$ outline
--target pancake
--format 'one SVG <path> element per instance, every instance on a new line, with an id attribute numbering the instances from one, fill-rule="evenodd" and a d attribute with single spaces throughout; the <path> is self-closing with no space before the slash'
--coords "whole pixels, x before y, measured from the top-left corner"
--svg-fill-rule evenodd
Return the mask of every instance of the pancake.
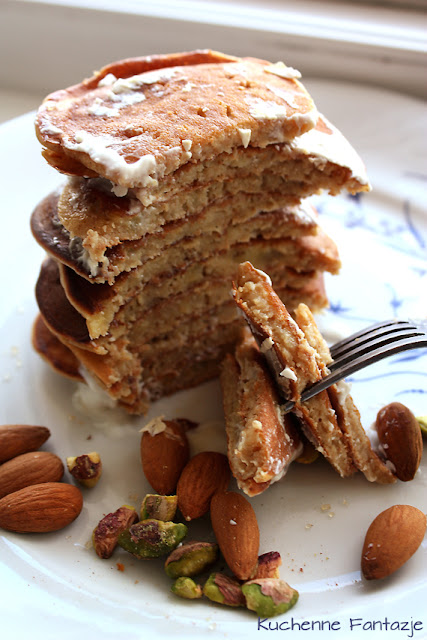
<path id="1" fill-rule="evenodd" d="M 145 187 L 173 172 L 190 161 L 195 163 L 249 144 L 259 147 L 291 140 L 316 125 L 317 111 L 309 95 L 289 68 L 250 58 L 235 58 L 210 51 L 201 51 L 180 54 L 148 57 L 122 61 L 108 66 L 81 84 L 50 94 L 39 109 L 36 120 L 36 133 L 45 150 L 45 158 L 59 170 L 78 175 L 98 175 L 126 188 Z"/>
<path id="2" fill-rule="evenodd" d="M 74 271 L 60 265 L 61 281 L 70 302 L 86 320 L 90 336 L 94 339 L 102 335 L 106 335 L 116 314 L 131 299 L 134 306 L 142 307 L 151 306 L 153 298 L 165 297 L 184 291 L 190 283 L 224 271 L 228 268 L 229 277 L 235 272 L 235 265 L 242 259 L 251 259 L 262 268 L 280 263 L 283 269 L 289 268 L 303 272 L 316 270 L 337 273 L 340 265 L 335 245 L 325 234 L 320 233 L 314 238 L 288 239 L 271 239 L 255 238 L 250 242 L 238 243 L 209 255 L 198 255 L 190 239 L 182 245 L 176 246 L 140 267 L 125 274 L 111 288 L 107 285 L 91 285 L 84 279 L 76 275 Z M 219 235 L 210 246 L 211 250 L 228 242 Z"/>
<path id="3" fill-rule="evenodd" d="M 38 314 L 33 324 L 32 339 L 32 344 L 35 351 L 58 373 L 77 381 L 84 381 L 79 371 L 80 365 L 79 361 L 74 355 L 48 328 L 43 320 L 42 316 Z"/>
<path id="4" fill-rule="evenodd" d="M 59 191 L 45 198 L 32 213 L 31 226 L 35 238 L 47 253 L 35 288 L 41 317 L 34 329 L 34 348 L 58 371 L 92 380 L 129 413 L 145 413 L 154 400 L 217 376 L 226 354 L 231 354 L 230 375 L 263 369 L 256 351 L 247 341 L 236 350 L 244 323 L 229 291 L 238 276 L 238 264 L 248 261 L 271 274 L 278 299 L 291 311 L 303 302 L 316 311 L 328 305 L 323 273 L 339 273 L 340 261 L 335 243 L 318 226 L 317 213 L 306 198 L 322 191 L 359 193 L 370 189 L 363 163 L 342 134 L 318 111 L 295 70 L 286 65 L 205 50 L 129 59 L 110 64 L 79 84 L 49 95 L 36 115 L 36 133 L 48 163 L 69 177 Z M 287 419 L 274 424 L 272 410 L 277 404 L 271 394 L 263 407 L 271 419 L 265 441 L 265 479 L 241 470 L 240 481 L 245 491 L 256 492 L 276 478 L 267 462 L 270 436 L 286 430 Z M 349 446 L 334 417 L 332 428 L 341 434 L 328 455 L 343 476 L 354 472 L 353 462 L 343 453 Z M 310 413 L 301 407 L 300 422 L 310 423 L 313 442 L 320 446 L 314 402 Z M 306 370 L 307 380 L 320 377 L 323 364 L 313 356 L 312 370 Z M 334 414 L 327 393 L 321 415 Z M 279 457 L 286 467 L 287 455 L 282 441 Z M 249 410 L 243 391 L 241 405 Z"/>
<path id="5" fill-rule="evenodd" d="M 237 305 L 242 310 L 257 341 L 275 373 L 275 378 L 284 398 L 293 400 L 296 404 L 294 411 L 299 420 L 304 433 L 317 450 L 322 453 L 342 477 L 351 476 L 356 470 L 349 449 L 347 441 L 340 428 L 327 391 L 322 392 L 304 403 L 300 402 L 301 394 L 306 387 L 322 378 L 322 372 L 319 366 L 317 354 L 272 287 L 270 278 L 247 262 L 240 265 L 238 278 L 234 288 L 234 297 Z"/>
<path id="6" fill-rule="evenodd" d="M 327 391 L 338 421 L 339 426 L 343 433 L 356 466 L 365 476 L 369 481 L 384 484 L 396 482 L 396 477 L 385 463 L 372 448 L 371 443 L 361 423 L 359 412 L 349 392 L 349 386 L 345 381 L 341 381 L 329 387 Z M 328 365 L 333 362 L 328 346 L 317 327 L 313 316 L 309 308 L 301 303 L 294 311 L 295 319 L 309 343 L 316 351 L 319 357 L 318 362 L 324 376 L 328 374 Z"/>
<path id="7" fill-rule="evenodd" d="M 258 495 L 284 476 L 291 462 L 301 454 L 303 446 L 291 413 L 282 416 L 280 409 L 281 400 L 267 368 L 264 359 L 252 337 L 245 332 L 241 341 L 237 344 L 234 354 L 227 354 L 222 364 L 220 377 L 222 390 L 227 439 L 227 453 L 231 470 L 240 489 L 250 496 Z"/>
<path id="8" fill-rule="evenodd" d="M 120 199 L 111 194 L 111 184 L 101 180 L 72 180 L 64 189 L 58 205 L 59 218 L 70 233 L 70 238 L 79 241 L 81 246 L 88 254 L 91 264 L 99 263 L 97 269 L 88 273 L 88 277 L 112 280 L 116 274 L 130 266 L 122 261 L 126 248 L 117 255 L 107 251 L 120 243 L 145 237 L 147 234 L 158 233 L 177 220 L 198 224 L 196 216 L 215 218 L 219 225 L 227 211 L 233 223 L 249 218 L 257 211 L 270 211 L 276 208 L 294 205 L 304 198 L 326 189 L 334 195 L 345 189 L 354 193 L 368 188 L 363 166 L 351 146 L 332 125 L 320 119 L 316 128 L 287 145 L 274 145 L 273 148 L 236 150 L 233 154 L 223 154 L 215 160 L 222 166 L 205 166 L 202 173 L 187 171 L 185 175 L 179 170 L 173 174 L 172 191 L 167 199 L 159 202 L 151 198 L 147 206 L 143 206 L 136 198 L 138 192 L 132 191 Z M 198 179 L 188 185 L 183 178 L 188 179 L 190 174 Z M 209 169 L 214 172 L 212 178 L 208 178 Z"/>
<path id="9" fill-rule="evenodd" d="M 308 206 L 300 206 L 276 209 L 277 200 L 274 195 L 267 194 L 261 199 L 249 194 L 242 194 L 240 203 L 235 203 L 233 199 L 220 200 L 191 218 L 169 223 L 156 233 L 148 234 L 138 240 L 123 242 L 103 253 L 101 237 L 95 231 L 91 235 L 91 240 L 94 245 L 100 242 L 100 253 L 94 249 L 97 256 L 95 260 L 77 238 L 71 239 L 67 231 L 62 227 L 57 214 L 58 194 L 51 194 L 36 207 L 31 218 L 31 226 L 34 236 L 39 243 L 52 257 L 73 269 L 77 273 L 91 282 L 104 283 L 107 276 L 108 284 L 113 284 L 116 276 L 133 269 L 162 254 L 170 247 L 183 247 L 194 256 L 198 253 L 199 259 L 205 257 L 210 250 L 224 250 L 237 241 L 246 242 L 252 237 L 274 238 L 279 237 L 295 237 L 305 234 L 316 234 L 317 226 L 313 218 L 315 214 L 314 209 Z M 265 204 L 265 209 L 260 211 L 258 207 Z"/>

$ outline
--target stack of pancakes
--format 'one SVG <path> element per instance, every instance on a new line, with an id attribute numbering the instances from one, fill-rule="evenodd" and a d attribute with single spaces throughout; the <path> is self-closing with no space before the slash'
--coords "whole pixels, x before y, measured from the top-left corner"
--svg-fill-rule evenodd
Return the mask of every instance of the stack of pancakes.
<path id="1" fill-rule="evenodd" d="M 124 60 L 108 66 L 80 84 L 49 95 L 39 109 L 35 126 L 47 162 L 70 178 L 59 192 L 50 195 L 33 211 L 32 232 L 48 254 L 37 283 L 36 295 L 41 314 L 35 325 L 33 343 L 52 365 L 67 375 L 91 377 L 130 413 L 145 413 L 151 401 L 216 376 L 223 356 L 233 349 L 243 323 L 229 293 L 239 263 L 247 260 L 271 274 L 277 292 L 291 310 L 303 301 L 316 311 L 328 304 L 323 284 L 323 272 L 337 273 L 340 263 L 335 245 L 318 226 L 316 213 L 305 198 L 325 190 L 334 195 L 345 189 L 352 193 L 369 189 L 363 164 L 348 142 L 317 110 L 293 68 L 250 58 L 237 58 L 210 51 Z"/>

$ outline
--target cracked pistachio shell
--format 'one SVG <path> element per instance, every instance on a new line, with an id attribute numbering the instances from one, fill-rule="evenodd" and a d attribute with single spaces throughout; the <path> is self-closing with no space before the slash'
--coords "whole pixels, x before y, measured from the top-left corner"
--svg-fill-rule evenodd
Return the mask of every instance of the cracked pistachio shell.
<path id="1" fill-rule="evenodd" d="M 177 506 L 177 496 L 175 495 L 167 496 L 155 494 L 147 494 L 144 498 L 141 505 L 141 511 L 140 516 L 141 520 L 150 519 L 155 519 L 165 521 L 172 521 L 175 517 Z"/>
<path id="2" fill-rule="evenodd" d="M 193 581 L 190 577 L 186 577 L 182 576 L 182 577 L 177 578 L 171 587 L 171 591 L 175 594 L 183 598 L 188 599 L 198 599 L 202 597 L 202 590 L 201 586 Z"/>
<path id="3" fill-rule="evenodd" d="M 273 578 L 265 578 L 263 579 L 252 580 L 242 584 L 242 591 L 246 600 L 246 604 L 247 608 L 256 612 L 259 617 L 272 617 L 286 612 L 296 604 L 299 596 L 298 592 L 281 579 Z"/>
<path id="4" fill-rule="evenodd" d="M 177 548 L 173 551 L 167 559 L 165 565 L 165 570 L 168 576 L 172 578 L 176 578 L 182 576 L 192 576 L 200 574 L 209 566 L 214 563 L 218 556 L 218 546 L 216 543 L 202 542 L 188 542 Z"/>
<path id="5" fill-rule="evenodd" d="M 169 553 L 184 539 L 187 533 L 187 526 L 181 523 L 165 522 L 153 519 L 147 519 L 133 525 L 127 530 L 119 534 L 118 545 L 138 558 L 160 557 Z"/>

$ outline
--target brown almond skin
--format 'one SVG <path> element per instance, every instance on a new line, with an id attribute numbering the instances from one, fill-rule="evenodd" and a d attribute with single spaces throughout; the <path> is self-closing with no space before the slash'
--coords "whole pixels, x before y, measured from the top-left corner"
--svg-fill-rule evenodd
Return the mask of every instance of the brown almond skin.
<path id="1" fill-rule="evenodd" d="M 18 455 L 28 452 L 37 450 L 50 436 L 50 430 L 42 426 L 20 425 L 0 425 L 0 463 L 7 461 Z"/>
<path id="2" fill-rule="evenodd" d="M 393 402 L 382 408 L 377 415 L 376 424 L 379 441 L 383 447 L 384 453 L 388 460 L 394 465 L 396 476 L 402 481 L 409 481 L 413 479 L 420 463 L 423 449 L 423 444 L 421 432 L 418 422 L 412 412 L 404 405 L 398 402 Z"/>
<path id="3" fill-rule="evenodd" d="M 177 490 L 178 506 L 184 518 L 188 521 L 202 516 L 209 511 L 210 504 L 212 497 L 216 491 L 225 491 L 228 486 L 231 474 L 227 457 L 223 454 L 218 452 L 201 452 L 192 458 L 185 467 L 179 479 Z"/>
<path id="4" fill-rule="evenodd" d="M 164 495 L 171 495 L 175 493 L 179 477 L 189 458 L 189 446 L 185 426 L 182 421 L 173 421 L 165 420 L 168 429 L 154 436 L 146 432 L 142 434 L 140 451 L 143 470 L 148 481 L 157 494 Z"/>
<path id="5" fill-rule="evenodd" d="M 0 466 L 0 498 L 28 486 L 48 482 L 58 482 L 62 479 L 64 472 L 64 466 L 60 458 L 53 453 L 41 451 L 39 451 L 22 454 L 6 462 Z"/>
<path id="6" fill-rule="evenodd" d="M 57 531 L 67 526 L 80 514 L 83 504 L 82 492 L 76 486 L 64 483 L 48 482 L 27 487 L 3 497 L 0 501 L 0 528 L 20 533 L 37 533 Z"/>
<path id="7" fill-rule="evenodd" d="M 218 492 L 212 497 L 210 509 L 211 519 L 214 532 L 221 551 L 229 568 L 239 580 L 250 580 L 255 574 L 258 562 L 259 542 L 259 529 L 255 513 L 247 498 L 236 492 Z"/>
<path id="8" fill-rule="evenodd" d="M 363 547 L 361 564 L 362 574 L 367 580 L 382 579 L 392 574 L 404 564 L 416 551 L 420 545 L 425 535 L 427 523 L 426 515 L 418 509 L 409 505 L 396 505 L 387 509 L 378 515 L 371 524 L 367 531 Z"/>

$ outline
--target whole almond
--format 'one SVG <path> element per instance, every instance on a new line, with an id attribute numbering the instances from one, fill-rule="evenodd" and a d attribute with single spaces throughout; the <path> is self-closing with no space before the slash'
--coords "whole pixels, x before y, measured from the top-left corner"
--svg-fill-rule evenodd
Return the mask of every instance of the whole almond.
<path id="1" fill-rule="evenodd" d="M 228 486 L 231 474 L 227 457 L 221 453 L 208 451 L 197 454 L 189 461 L 183 470 L 178 482 L 177 490 L 178 506 L 182 514 L 187 521 L 200 517 L 209 511 L 210 504 L 212 497 L 216 491 L 225 491 Z"/>
<path id="2" fill-rule="evenodd" d="M 152 430 L 149 425 L 145 426 L 142 434 L 140 451 L 143 470 L 146 478 L 157 494 L 168 495 L 175 493 L 177 483 L 183 469 L 189 458 L 189 446 L 184 421 L 176 421 L 156 419 L 156 426 Z"/>
<path id="3" fill-rule="evenodd" d="M 50 430 L 42 426 L 20 425 L 2 425 L 0 428 L 0 464 L 18 455 L 31 451 L 37 450 L 50 436 Z"/>
<path id="4" fill-rule="evenodd" d="M 255 513 L 249 501 L 239 493 L 233 492 L 218 492 L 212 497 L 210 509 L 212 526 L 221 551 L 228 566 L 238 579 L 247 580 L 253 577 L 257 569 L 259 545 L 259 529 Z"/>
<path id="5" fill-rule="evenodd" d="M 29 532 L 33 533 L 55 531 L 63 528 L 70 524 L 80 514 L 83 504 L 83 500 L 81 492 L 76 486 L 64 483 L 48 482 L 27 487 L 3 497 L 0 501 L 0 528 L 20 533 Z"/>
<path id="6" fill-rule="evenodd" d="M 364 577 L 368 580 L 381 579 L 390 575 L 398 569 L 416 552 L 424 537 L 427 523 L 425 514 L 415 507 L 408 505 L 396 505 L 387 509 L 378 515 L 371 524 L 366 534 L 362 552 L 361 568 Z"/>
<path id="7" fill-rule="evenodd" d="M 402 481 L 409 481 L 413 479 L 420 463 L 423 449 L 423 444 L 421 432 L 418 422 L 412 412 L 404 405 L 398 402 L 393 402 L 381 409 L 378 413 L 376 423 L 378 438 L 385 456 L 394 466 L 396 476 Z"/>
<path id="8" fill-rule="evenodd" d="M 64 470 L 64 466 L 60 458 L 54 454 L 49 452 L 38 451 L 22 454 L 6 462 L 0 466 L 0 498 L 8 494 L 19 490 L 30 485 L 39 484 L 46 482 L 59 482 L 63 476 Z"/>

